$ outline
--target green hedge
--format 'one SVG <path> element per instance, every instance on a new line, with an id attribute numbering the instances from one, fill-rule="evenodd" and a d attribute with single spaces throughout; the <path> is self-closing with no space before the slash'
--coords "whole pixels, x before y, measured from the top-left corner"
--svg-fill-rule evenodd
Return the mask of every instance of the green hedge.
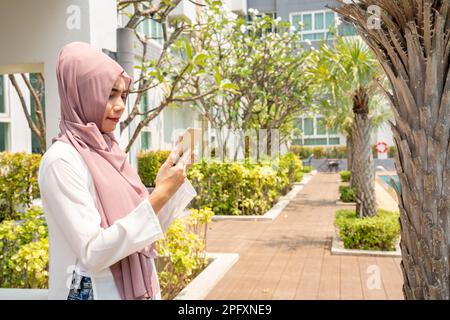
<path id="1" fill-rule="evenodd" d="M 318 146 L 314 147 L 306 146 L 300 146 L 294 145 L 290 147 L 290 151 L 294 153 L 302 159 L 306 159 L 313 153 L 315 159 L 328 158 L 343 159 L 347 158 L 347 150 L 346 146 L 340 146 L 326 147 Z M 395 146 L 389 146 L 388 158 L 394 158 L 394 155 L 397 150 Z M 376 158 L 378 154 L 376 150 L 376 145 L 373 145 L 372 148 L 373 157 Z"/>
<path id="2" fill-rule="evenodd" d="M 216 160 L 204 160 L 193 165 L 188 172 L 188 177 L 196 189 L 198 194 L 192 202 L 194 208 L 210 207 L 216 215 L 261 215 L 271 208 L 281 195 L 289 191 L 293 184 L 303 178 L 302 165 L 299 158 L 289 153 L 280 158 L 280 162 L 262 161 L 257 163 L 243 162 L 220 162 Z"/>
<path id="3" fill-rule="evenodd" d="M 340 175 L 342 183 L 343 182 L 350 182 L 351 176 L 351 171 L 349 171 L 343 170 L 345 171 L 340 171 Z"/>
<path id="4" fill-rule="evenodd" d="M 337 210 L 335 222 L 338 228 L 340 237 L 343 240 L 345 248 L 351 249 L 374 250 L 394 251 L 395 247 L 400 235 L 399 216 L 398 212 L 392 212 L 380 209 L 375 217 L 358 218 L 355 210 Z"/>
<path id="5" fill-rule="evenodd" d="M 349 186 L 339 186 L 339 188 L 340 200 L 343 202 L 356 202 L 356 188 L 352 188 Z"/>
<path id="6" fill-rule="evenodd" d="M 312 171 L 312 167 L 310 166 L 303 166 L 303 173 L 310 173 Z"/>
<path id="7" fill-rule="evenodd" d="M 143 183 L 148 187 L 154 187 L 155 178 L 160 167 L 165 161 L 168 157 L 171 151 L 146 151 L 144 152 L 140 152 L 137 157 L 138 171 L 140 177 Z"/>
<path id="8" fill-rule="evenodd" d="M 293 152 L 277 158 L 278 161 L 266 159 L 253 164 L 249 161 L 241 162 L 222 162 L 216 159 L 204 160 L 194 164 L 188 172 L 188 177 L 197 191 L 198 195 L 192 202 L 193 208 L 212 207 L 215 214 L 224 215 L 244 215 L 263 214 L 273 206 L 280 196 L 288 192 L 294 183 L 303 180 L 303 166 L 301 161 Z M 154 181 L 160 166 L 169 155 L 168 151 L 151 151 L 138 154 L 138 173 L 145 185 L 154 187 Z"/>
<path id="9" fill-rule="evenodd" d="M 0 288 L 48 288 L 48 233 L 42 209 L 33 205 L 25 214 L 18 215 L 22 220 L 4 220 L 0 225 Z M 214 213 L 208 207 L 200 210 L 192 209 L 186 221 L 176 219 L 166 232 L 165 237 L 157 242 L 156 246 L 158 255 L 166 258 L 159 258 L 157 262 L 161 264 L 161 259 L 166 261 L 162 269 L 158 269 L 162 297 L 171 299 L 183 289 L 207 264 L 205 256 L 205 249 L 207 225 Z"/>
<path id="10" fill-rule="evenodd" d="M 33 200 L 40 197 L 37 176 L 41 155 L 37 154 L 2 152 L 0 154 L 0 222 L 5 219 L 15 219 L 17 212 L 24 212 L 30 207 Z"/>
<path id="11" fill-rule="evenodd" d="M 388 156 L 390 158 L 394 158 L 397 151 L 397 150 L 396 146 L 391 146 L 389 147 Z"/>
<path id="12" fill-rule="evenodd" d="M 279 175 L 287 174 L 290 183 L 289 187 L 296 182 L 300 182 L 303 178 L 303 166 L 302 162 L 298 156 L 291 152 L 287 152 L 284 156 L 279 157 Z M 286 170 L 283 172 L 281 171 Z"/>
<path id="13" fill-rule="evenodd" d="M 48 249 L 47 228 L 41 207 L 35 206 L 31 206 L 29 210 L 24 214 L 15 214 L 21 220 L 5 220 L 0 223 L 0 287 L 7 288 L 46 288 L 48 285 Z"/>
<path id="14" fill-rule="evenodd" d="M 157 251 L 160 258 L 157 262 L 159 263 L 157 267 L 159 271 L 158 276 L 161 288 L 161 295 L 163 299 L 168 300 L 172 299 L 207 266 L 208 262 L 205 255 L 207 225 L 214 213 L 208 208 L 204 208 L 200 210 L 190 209 L 191 213 L 186 222 L 180 219 L 176 219 L 167 231 L 164 238 L 157 242 Z"/>
<path id="15" fill-rule="evenodd" d="M 347 148 L 344 146 L 322 147 L 322 146 L 311 147 L 305 146 L 298 146 L 294 145 L 290 147 L 290 151 L 294 153 L 302 159 L 306 159 L 312 154 L 314 154 L 314 158 L 317 159 L 327 158 L 342 159 L 347 157 Z"/>

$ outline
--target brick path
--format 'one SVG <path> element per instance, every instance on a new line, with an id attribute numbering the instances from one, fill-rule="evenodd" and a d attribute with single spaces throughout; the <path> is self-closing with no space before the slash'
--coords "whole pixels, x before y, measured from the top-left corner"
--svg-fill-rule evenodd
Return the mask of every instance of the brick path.
<path id="1" fill-rule="evenodd" d="M 318 173 L 313 178 L 277 218 L 272 222 L 226 221 L 213 222 L 208 232 L 207 251 L 212 252 L 236 252 L 240 254 L 239 260 L 209 294 L 206 299 L 403 299 L 402 290 L 402 277 L 400 267 L 400 258 L 349 256 L 332 256 L 330 252 L 331 240 L 333 232 L 333 217 L 336 209 L 335 202 L 338 197 L 338 174 Z M 366 273 L 371 265 L 378 266 L 381 274 L 381 283 L 379 289 L 375 288 L 369 289 L 367 283 L 372 274 Z"/>

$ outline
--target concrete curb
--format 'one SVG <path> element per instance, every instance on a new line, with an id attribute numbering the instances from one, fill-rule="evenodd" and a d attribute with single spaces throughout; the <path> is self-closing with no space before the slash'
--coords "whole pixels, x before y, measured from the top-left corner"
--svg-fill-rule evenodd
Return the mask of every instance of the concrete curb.
<path id="1" fill-rule="evenodd" d="M 338 235 L 334 235 L 332 240 L 331 249 L 331 255 L 356 256 L 364 256 L 387 257 L 401 257 L 401 253 L 399 245 L 396 246 L 396 251 L 385 251 L 365 250 L 349 249 L 345 249 L 342 241 Z"/>
<path id="2" fill-rule="evenodd" d="M 316 173 L 317 175 L 317 170 L 313 170 L 310 174 L 306 174 L 302 181 L 294 185 L 293 189 L 284 196 L 280 197 L 279 201 L 269 210 L 263 215 L 249 215 L 241 216 L 217 215 L 212 217 L 212 221 L 232 220 L 235 221 L 271 221 L 277 218 L 278 216 L 284 209 L 289 203 L 298 193 L 312 178 Z"/>
<path id="3" fill-rule="evenodd" d="M 229 270 L 239 259 L 239 254 L 235 253 L 207 253 L 207 258 L 214 260 L 209 265 L 174 298 L 174 300 L 203 300 L 220 280 L 222 279 Z"/>
<path id="4" fill-rule="evenodd" d="M 336 203 L 336 205 L 341 206 L 356 206 L 356 202 L 344 202 L 340 200 L 337 200 Z"/>
<path id="5" fill-rule="evenodd" d="M 48 290 L 46 289 L 27 289 L 7 288 L 0 288 L 0 300 L 48 300 Z"/>

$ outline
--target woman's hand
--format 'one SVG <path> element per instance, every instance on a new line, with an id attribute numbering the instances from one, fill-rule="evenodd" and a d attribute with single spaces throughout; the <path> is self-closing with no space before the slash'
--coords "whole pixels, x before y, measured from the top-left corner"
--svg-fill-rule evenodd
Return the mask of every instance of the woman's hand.
<path id="1" fill-rule="evenodd" d="M 186 177 L 186 171 L 190 162 L 190 158 L 195 154 L 188 152 L 183 155 L 182 152 L 182 148 L 181 144 L 182 136 L 179 136 L 174 149 L 159 170 L 155 182 L 155 188 L 150 196 L 150 201 L 155 211 L 158 212 L 171 197 L 175 194 L 179 187 L 183 184 Z M 173 164 L 178 160 L 177 165 Z"/>

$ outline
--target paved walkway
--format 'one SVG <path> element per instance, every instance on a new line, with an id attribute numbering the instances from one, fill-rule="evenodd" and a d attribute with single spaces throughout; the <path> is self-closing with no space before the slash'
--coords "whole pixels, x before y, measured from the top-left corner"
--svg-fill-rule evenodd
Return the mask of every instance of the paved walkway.
<path id="1" fill-rule="evenodd" d="M 331 240 L 333 232 L 333 217 L 336 209 L 335 202 L 338 197 L 338 174 L 318 173 L 313 178 L 277 218 L 272 222 L 226 221 L 213 222 L 208 231 L 207 251 L 212 252 L 236 252 L 240 254 L 240 259 L 208 295 L 206 299 L 403 299 L 402 290 L 402 277 L 400 267 L 400 258 L 349 256 L 332 256 L 330 252 Z M 379 270 L 381 281 L 377 282 L 377 270 Z"/>

